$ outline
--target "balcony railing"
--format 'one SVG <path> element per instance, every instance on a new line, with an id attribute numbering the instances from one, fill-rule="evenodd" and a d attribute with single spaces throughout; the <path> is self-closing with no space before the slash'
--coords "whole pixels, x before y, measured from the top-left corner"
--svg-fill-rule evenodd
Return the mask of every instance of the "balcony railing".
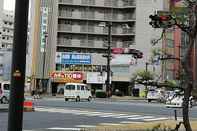
<path id="1" fill-rule="evenodd" d="M 132 8 L 136 6 L 136 4 L 135 0 L 129 0 L 126 2 L 121 3 L 123 4 L 118 3 L 118 1 L 116 0 L 110 1 L 112 0 L 107 0 L 103 2 L 98 2 L 98 3 L 94 0 L 59 0 L 59 3 L 62 4 L 69 4 L 83 6 L 91 6 L 102 7 L 109 8 L 107 7 L 112 8 L 110 7 L 117 8 L 128 8 L 132 7 Z"/>
<path id="2" fill-rule="evenodd" d="M 59 3 L 62 3 L 73 4 L 73 0 L 59 0 Z"/>

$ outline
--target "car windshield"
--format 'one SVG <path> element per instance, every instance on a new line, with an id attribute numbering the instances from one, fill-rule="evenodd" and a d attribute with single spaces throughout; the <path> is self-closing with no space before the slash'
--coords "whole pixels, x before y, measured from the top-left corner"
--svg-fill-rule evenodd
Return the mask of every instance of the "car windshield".
<path id="1" fill-rule="evenodd" d="M 10 84 L 4 84 L 4 87 L 3 85 L 4 90 L 9 90 L 10 88 Z"/>

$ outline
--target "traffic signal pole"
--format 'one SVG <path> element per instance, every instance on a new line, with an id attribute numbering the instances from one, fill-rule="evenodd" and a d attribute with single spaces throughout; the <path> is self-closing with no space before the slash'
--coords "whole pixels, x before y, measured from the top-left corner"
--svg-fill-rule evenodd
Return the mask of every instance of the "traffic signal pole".
<path id="1" fill-rule="evenodd" d="M 8 120 L 8 131 L 22 131 L 23 123 L 23 111 L 24 91 L 25 75 L 26 55 L 26 49 L 27 35 L 28 15 L 29 0 L 16 0 L 15 8 L 15 12 L 14 31 L 14 38 L 13 45 L 12 60 L 11 79 L 11 85 L 10 92 L 11 90 L 10 97 L 9 109 Z"/>
<path id="2" fill-rule="evenodd" d="M 110 97 L 111 93 L 110 95 L 111 91 L 110 79 L 111 73 L 110 63 L 111 59 L 111 43 L 112 39 L 111 34 L 112 23 L 110 20 L 107 24 L 108 28 L 108 38 L 107 53 L 107 73 L 106 86 L 107 96 Z"/>

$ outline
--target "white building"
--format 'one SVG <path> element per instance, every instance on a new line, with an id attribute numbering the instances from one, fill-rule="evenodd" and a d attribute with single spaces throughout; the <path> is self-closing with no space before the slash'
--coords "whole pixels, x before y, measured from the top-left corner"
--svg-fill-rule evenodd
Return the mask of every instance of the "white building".
<path id="1" fill-rule="evenodd" d="M 11 52 L 13 41 L 14 21 L 14 15 L 12 11 L 5 11 L 3 8 L 3 0 L 1 0 L 0 3 L 0 80 L 10 80 L 11 66 L 11 62 L 12 52 Z"/>

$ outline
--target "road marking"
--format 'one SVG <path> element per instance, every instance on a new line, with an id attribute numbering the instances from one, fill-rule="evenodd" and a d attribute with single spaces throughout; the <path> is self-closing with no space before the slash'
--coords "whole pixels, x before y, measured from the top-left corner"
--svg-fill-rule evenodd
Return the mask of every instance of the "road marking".
<path id="1" fill-rule="evenodd" d="M 124 116 L 114 117 L 117 118 L 127 118 L 136 117 L 140 117 L 142 115 L 127 115 L 129 116 Z"/>
<path id="2" fill-rule="evenodd" d="M 110 123 L 99 123 L 99 125 L 112 125 L 115 126 L 120 125 L 122 124 Z"/>
<path id="3" fill-rule="evenodd" d="M 148 119 L 144 119 L 144 121 L 154 121 L 161 120 L 165 120 L 169 118 L 162 117 L 160 118 L 156 118 Z"/>
<path id="4" fill-rule="evenodd" d="M 145 122 L 141 122 L 129 121 L 123 121 L 119 123 L 126 124 L 138 124 L 143 123 Z"/>
<path id="5" fill-rule="evenodd" d="M 78 128 L 61 128 L 57 127 L 54 127 L 50 128 L 46 128 L 49 130 L 56 130 L 69 131 L 80 131 L 82 129 Z"/>
<path id="6" fill-rule="evenodd" d="M 152 116 L 144 116 L 140 117 L 128 118 L 126 119 L 132 120 L 143 119 L 147 119 L 156 118 Z"/>
<path id="7" fill-rule="evenodd" d="M 89 128 L 96 127 L 95 125 L 76 125 L 75 127 L 85 128 Z"/>
<path id="8" fill-rule="evenodd" d="M 127 114 L 110 114 L 112 115 L 108 115 L 100 116 L 101 117 L 105 117 L 103 118 L 108 117 L 117 117 L 118 116 L 119 117 L 124 115 L 125 116 Z"/>
<path id="9" fill-rule="evenodd" d="M 76 115 L 80 115 L 89 116 L 87 117 L 95 116 L 105 118 L 109 117 L 114 118 L 122 118 L 132 120 L 139 120 L 141 119 L 143 121 L 152 121 L 163 120 L 168 119 L 163 117 L 150 116 L 136 115 L 122 114 L 106 112 L 100 112 L 90 111 L 80 110 L 64 109 L 53 108 L 45 107 L 47 108 L 41 107 L 35 108 L 36 111 L 46 112 L 59 113 L 72 114 Z"/>

